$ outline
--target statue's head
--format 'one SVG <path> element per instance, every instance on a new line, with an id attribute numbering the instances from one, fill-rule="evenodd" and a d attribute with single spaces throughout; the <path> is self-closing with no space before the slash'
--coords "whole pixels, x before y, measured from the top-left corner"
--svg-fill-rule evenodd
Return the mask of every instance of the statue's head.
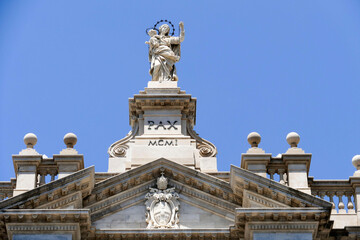
<path id="1" fill-rule="evenodd" d="M 166 24 L 164 24 L 160 26 L 159 30 L 160 34 L 167 35 L 168 35 L 170 31 L 170 27 Z"/>
<path id="2" fill-rule="evenodd" d="M 155 36 L 156 34 L 157 36 L 157 31 L 153 29 L 152 28 L 149 32 L 148 30 L 148 35 L 151 37 Z"/>

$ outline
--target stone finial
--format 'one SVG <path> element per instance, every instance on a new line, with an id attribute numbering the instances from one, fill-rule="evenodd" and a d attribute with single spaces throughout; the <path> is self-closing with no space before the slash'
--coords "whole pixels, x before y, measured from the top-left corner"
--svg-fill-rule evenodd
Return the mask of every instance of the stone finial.
<path id="1" fill-rule="evenodd" d="M 63 155 L 77 155 L 78 153 L 74 148 L 74 146 L 77 142 L 77 136 L 73 133 L 67 133 L 64 137 L 64 142 L 67 148 L 60 151 L 60 154 Z"/>
<path id="2" fill-rule="evenodd" d="M 35 134 L 31 133 L 27 133 L 24 137 L 24 142 L 27 147 L 28 148 L 32 148 L 36 145 L 37 141 L 37 136 Z"/>
<path id="3" fill-rule="evenodd" d="M 356 172 L 355 170 L 354 176 L 360 176 L 360 155 L 355 155 L 352 159 L 352 163 L 357 170 Z"/>
<path id="4" fill-rule="evenodd" d="M 27 147 L 19 152 L 19 155 L 39 155 L 39 154 L 34 148 L 37 142 L 37 136 L 33 133 L 27 133 L 24 137 L 24 142 Z"/>
<path id="5" fill-rule="evenodd" d="M 261 140 L 261 137 L 259 133 L 255 132 L 251 132 L 247 137 L 247 139 L 249 143 L 251 146 L 252 147 L 247 150 L 247 153 L 259 154 L 263 154 L 266 152 L 260 148 L 258 148 L 258 146 Z"/>
<path id="6" fill-rule="evenodd" d="M 68 149 L 69 148 L 73 148 L 74 146 L 77 142 L 77 136 L 73 133 L 67 133 L 64 137 L 64 142 Z"/>
<path id="7" fill-rule="evenodd" d="M 290 132 L 286 137 L 286 139 L 288 143 L 291 147 L 295 147 L 295 149 L 300 141 L 300 137 L 298 133 L 294 132 Z"/>
<path id="8" fill-rule="evenodd" d="M 258 145 L 261 141 L 261 137 L 259 133 L 255 132 L 251 132 L 247 137 L 247 139 L 249 143 L 251 146 L 252 147 L 258 147 Z"/>

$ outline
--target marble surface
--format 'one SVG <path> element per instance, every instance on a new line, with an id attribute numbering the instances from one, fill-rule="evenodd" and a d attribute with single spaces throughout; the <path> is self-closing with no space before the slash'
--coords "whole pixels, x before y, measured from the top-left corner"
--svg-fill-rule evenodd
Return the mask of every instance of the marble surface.
<path id="1" fill-rule="evenodd" d="M 275 233 L 267 232 L 263 232 L 261 233 L 254 233 L 253 238 L 255 240 L 312 240 L 312 234 L 310 233 Z"/>
<path id="2" fill-rule="evenodd" d="M 13 240 L 72 240 L 72 234 L 17 234 L 13 236 Z"/>

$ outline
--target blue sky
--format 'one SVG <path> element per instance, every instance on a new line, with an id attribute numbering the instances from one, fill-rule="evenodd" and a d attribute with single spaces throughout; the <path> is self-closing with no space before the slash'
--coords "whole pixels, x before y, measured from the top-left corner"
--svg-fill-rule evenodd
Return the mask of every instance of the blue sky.
<path id="1" fill-rule="evenodd" d="M 31 131 L 38 135 L 37 151 L 50 157 L 65 147 L 62 138 L 68 132 L 74 132 L 78 137 L 77 150 L 85 155 L 85 166 L 95 165 L 97 172 L 106 172 L 108 164 L 107 149 L 112 143 L 126 135 L 130 128 L 128 124 L 128 98 L 142 90 L 150 79 L 145 30 L 161 19 L 169 19 L 178 26 L 179 21 L 184 21 L 186 34 L 182 47 L 182 59 L 177 65 L 180 87 L 197 98 L 197 124 L 195 128 L 200 135 L 214 143 L 218 149 L 218 170 L 228 171 L 231 164 L 240 166 L 241 153 L 245 153 L 249 146 L 246 139 L 249 132 L 256 131 L 262 135 L 261 148 L 274 155 L 286 152 L 288 145 L 285 139 L 288 132 L 295 131 L 301 135 L 300 147 L 313 154 L 310 173 L 316 179 L 347 179 L 355 170 L 351 162 L 353 156 L 360 153 L 360 1 L 317 0 L 291 1 L 287 0 L 241 1 L 99 1 L 92 0 L 76 1 L 37 1 L 0 1 L 0 181 L 9 180 L 14 174 L 11 155 L 16 154 L 25 147 L 22 136 Z"/>

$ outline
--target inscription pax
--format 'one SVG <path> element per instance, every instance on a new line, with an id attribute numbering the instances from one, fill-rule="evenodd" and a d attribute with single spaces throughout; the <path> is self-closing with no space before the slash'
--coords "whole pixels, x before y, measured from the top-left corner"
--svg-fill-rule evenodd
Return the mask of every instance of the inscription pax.
<path id="1" fill-rule="evenodd" d="M 156 130 L 160 129 L 167 130 L 172 130 L 170 129 L 178 130 L 178 128 L 174 125 L 179 121 L 173 121 L 173 122 L 169 120 L 162 122 L 164 121 L 157 121 L 159 122 L 151 121 L 152 120 L 148 121 L 148 130 Z"/>

